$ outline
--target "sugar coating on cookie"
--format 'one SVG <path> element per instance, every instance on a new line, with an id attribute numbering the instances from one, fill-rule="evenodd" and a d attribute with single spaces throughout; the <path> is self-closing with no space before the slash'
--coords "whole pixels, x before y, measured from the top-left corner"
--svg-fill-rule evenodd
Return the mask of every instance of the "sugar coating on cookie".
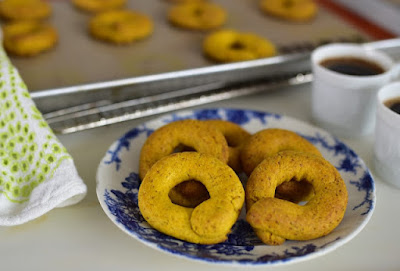
<path id="1" fill-rule="evenodd" d="M 89 23 L 89 33 L 96 38 L 106 41 L 119 44 L 125 43 L 129 43 L 134 41 L 143 39 L 150 36 L 153 31 L 153 22 L 148 16 L 135 11 L 125 10 L 114 10 L 100 13 L 94 16 Z"/>
<path id="2" fill-rule="evenodd" d="M 252 60 L 276 55 L 276 48 L 270 41 L 262 37 L 252 33 L 242 32 L 226 29 L 228 30 L 221 30 L 213 32 L 206 37 L 203 43 L 203 50 L 205 55 L 218 62 L 230 62 Z"/>
<path id="3" fill-rule="evenodd" d="M 18 21 L 7 24 L 3 26 L 3 43 L 4 47 L 7 52 L 15 55 L 24 56 L 33 56 L 50 49 L 56 45 L 58 39 L 58 35 L 56 29 L 50 25 L 46 23 L 42 23 L 37 21 Z"/>

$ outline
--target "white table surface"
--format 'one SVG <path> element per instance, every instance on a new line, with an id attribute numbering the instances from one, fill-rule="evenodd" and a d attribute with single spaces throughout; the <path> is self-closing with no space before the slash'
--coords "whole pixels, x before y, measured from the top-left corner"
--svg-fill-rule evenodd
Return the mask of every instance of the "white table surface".
<path id="1" fill-rule="evenodd" d="M 146 118 L 58 137 L 74 158 L 78 171 L 88 187 L 88 193 L 85 199 L 77 205 L 55 209 L 35 220 L 23 225 L 12 227 L 0 227 L 0 270 L 144 270 L 184 271 L 211 270 L 231 270 L 236 268 L 220 266 L 183 259 L 149 248 L 121 231 L 110 221 L 101 208 L 96 195 L 95 174 L 99 163 L 109 146 L 126 131 L 149 118 Z M 400 205 L 400 191 L 385 183 L 375 174 L 372 162 L 373 134 L 365 137 L 352 139 L 340 138 L 364 160 L 374 175 L 376 186 L 377 204 L 371 220 L 355 238 L 327 255 L 303 262 L 274 267 L 239 267 L 238 270 L 256 269 L 271 270 L 357 270 L 400 270 L 400 217 L 397 209 Z M 210 104 L 202 107 L 229 107 L 244 108 L 274 112 L 310 122 L 310 84 L 301 87 L 281 89 L 271 92 Z"/>

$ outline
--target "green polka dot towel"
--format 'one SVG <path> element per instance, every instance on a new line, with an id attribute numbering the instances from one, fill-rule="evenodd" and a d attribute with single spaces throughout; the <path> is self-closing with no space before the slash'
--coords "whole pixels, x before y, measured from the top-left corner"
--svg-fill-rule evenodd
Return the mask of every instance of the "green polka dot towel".
<path id="1" fill-rule="evenodd" d="M 61 207 L 78 203 L 86 194 L 86 186 L 78 174 L 71 157 L 53 133 L 30 97 L 29 93 L 17 70 L 13 67 L 3 49 L 0 47 L 0 225 L 7 226 L 22 224 L 40 216 L 56 207 Z"/>

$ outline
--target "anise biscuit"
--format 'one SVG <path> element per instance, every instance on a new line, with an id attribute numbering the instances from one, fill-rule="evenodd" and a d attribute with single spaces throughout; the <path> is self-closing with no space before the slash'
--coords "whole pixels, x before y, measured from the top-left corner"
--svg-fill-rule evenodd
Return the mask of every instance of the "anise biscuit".
<path id="1" fill-rule="evenodd" d="M 199 120 L 186 119 L 172 122 L 163 126 L 155 131 L 148 137 L 141 150 L 139 162 L 139 177 L 143 180 L 147 173 L 158 160 L 175 152 L 182 152 L 195 151 L 213 156 L 227 164 L 229 157 L 229 148 L 224 136 L 221 132 L 211 125 Z M 207 190 L 201 183 L 188 180 L 188 182 L 182 182 L 169 192 L 169 196 L 172 202 L 178 205 L 188 207 L 194 207 L 209 196 Z"/>
<path id="2" fill-rule="evenodd" d="M 246 33 L 233 30 L 219 30 L 207 36 L 203 43 L 203 48 L 205 55 L 219 62 L 230 62 L 252 60 L 276 55 L 276 48 L 270 41 L 262 37 L 252 33 Z"/>
<path id="3" fill-rule="evenodd" d="M 52 10 L 50 5 L 46 2 L 39 0 L 4 0 L 0 2 L 0 14 L 1 18 L 8 20 L 37 20 L 46 18 L 50 16 Z"/>
<path id="4" fill-rule="evenodd" d="M 78 8 L 82 10 L 90 12 L 95 13 L 111 10 L 118 9 L 122 7 L 126 4 L 126 0 L 72 0 L 72 3 Z"/>
<path id="5" fill-rule="evenodd" d="M 7 24 L 3 26 L 3 43 L 4 47 L 7 52 L 15 55 L 24 56 L 33 56 L 50 49 L 55 46 L 58 40 L 58 35 L 56 29 L 47 23 L 43 23 L 35 21 L 18 21 Z"/>
<path id="6" fill-rule="evenodd" d="M 243 170 L 249 177 L 255 168 L 267 157 L 275 155 L 280 152 L 289 150 L 310 153 L 320 156 L 322 156 L 318 149 L 309 141 L 296 133 L 285 129 L 274 128 L 270 128 L 259 131 L 251 136 L 243 146 L 240 155 Z M 294 181 L 285 182 L 277 187 L 275 197 L 295 202 L 307 200 L 313 196 L 312 186 L 308 183 L 301 180 L 292 180 Z"/>
<path id="7" fill-rule="evenodd" d="M 189 2 L 191 3 L 186 3 L 174 5 L 168 12 L 168 20 L 174 25 L 183 28 L 197 30 L 207 30 L 214 29 L 224 24 L 226 20 L 227 15 L 224 9 L 218 5 L 212 3 L 206 2 Z"/>
<path id="8" fill-rule="evenodd" d="M 114 10 L 100 13 L 94 16 L 89 23 L 89 30 L 92 36 L 99 39 L 117 44 L 128 43 L 148 37 L 153 32 L 153 22 L 148 16 L 134 11 L 126 10 Z"/>
<path id="9" fill-rule="evenodd" d="M 262 0 L 260 4 L 263 11 L 267 14 L 278 17 L 285 20 L 298 21 L 306 21 L 312 19 L 316 15 L 317 11 L 317 5 L 311 0 Z"/>
<path id="10" fill-rule="evenodd" d="M 337 169 L 321 156 L 303 152 L 289 151 L 282 151 L 275 155 L 267 157 L 256 167 L 247 182 L 246 187 L 246 219 L 253 228 L 259 238 L 265 243 L 271 245 L 281 245 L 286 239 L 293 240 L 308 240 L 317 238 L 327 235 L 339 225 L 343 218 L 347 207 L 348 197 L 346 186 Z M 276 187 L 290 180 L 304 180 L 312 185 L 315 195 L 304 206 L 289 201 L 278 199 L 274 197 Z"/>
<path id="11" fill-rule="evenodd" d="M 214 244 L 225 241 L 238 217 L 244 203 L 245 193 L 241 182 L 232 169 L 214 156 L 196 152 L 183 152 L 169 155 L 157 161 L 147 173 L 139 188 L 138 203 L 141 214 L 152 227 L 163 233 L 185 241 L 201 244 Z M 167 193 L 178 184 L 189 180 L 196 180 L 202 183 L 209 192 L 210 198 L 194 208 L 183 207 L 173 203 Z"/>

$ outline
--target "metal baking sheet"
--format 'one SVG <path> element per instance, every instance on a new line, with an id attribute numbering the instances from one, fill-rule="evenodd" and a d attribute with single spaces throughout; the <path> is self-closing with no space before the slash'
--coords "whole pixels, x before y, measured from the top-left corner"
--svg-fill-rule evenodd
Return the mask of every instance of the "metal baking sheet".
<path id="1" fill-rule="evenodd" d="M 131 94 L 126 100 L 121 100 L 121 91 L 120 87 L 108 89 L 102 89 L 100 83 L 97 90 L 91 89 L 84 91 L 48 95 L 36 101 L 50 101 L 51 107 L 57 105 L 57 101 L 80 101 L 79 105 L 61 109 L 43 114 L 55 132 L 60 133 L 70 133 L 148 116 L 236 97 L 307 83 L 312 82 L 312 75 L 309 70 L 309 53 L 299 53 L 254 61 L 231 64 L 220 66 L 216 69 L 209 67 L 195 69 L 178 72 L 165 73 L 160 76 L 138 77 L 130 80 L 114 81 L 114 86 L 119 82 L 121 87 L 125 86 L 136 87 L 134 91 L 127 91 L 137 93 L 139 89 L 146 90 L 147 94 L 133 99 Z M 397 62 L 400 58 L 400 39 L 387 40 L 364 43 L 365 47 L 382 50 L 391 56 Z M 179 82 L 180 87 L 185 82 L 190 82 L 191 87 L 167 91 L 160 84 L 164 79 L 166 88 L 171 86 L 171 82 Z M 301 62 L 308 68 L 304 73 L 283 73 L 283 70 L 293 67 L 298 68 Z M 163 90 L 157 94 L 148 94 L 151 85 Z M 226 83 L 236 76 L 239 81 L 235 83 Z M 88 97 L 93 98 L 90 102 L 82 103 Z M 106 95 L 99 98 L 98 94 L 105 91 Z M 226 75 L 230 75 L 229 80 L 222 80 Z M 215 80 L 201 83 L 199 83 L 214 78 Z M 260 75 L 258 79 L 253 76 L 256 74 Z M 118 94 L 113 95 L 115 88 Z M 197 82 L 198 85 L 193 86 L 193 82 Z M 249 81 L 248 77 L 255 78 Z"/>
<path id="2" fill-rule="evenodd" d="M 30 91 L 35 92 L 46 90 L 57 90 L 61 88 L 72 87 L 78 90 L 97 87 L 89 84 L 111 81 L 206 67 L 219 66 L 202 55 L 202 41 L 209 32 L 194 31 L 179 29 L 170 25 L 166 19 L 167 10 L 172 4 L 167 0 L 154 0 L 138 1 L 128 0 L 127 8 L 141 12 L 150 16 L 154 22 L 155 28 L 153 35 L 147 39 L 132 44 L 118 46 L 96 40 L 89 36 L 87 29 L 88 22 L 92 16 L 75 8 L 70 1 L 62 0 L 54 0 L 50 2 L 53 8 L 53 14 L 48 21 L 57 28 L 60 37 L 58 45 L 53 50 L 38 56 L 30 58 L 11 57 L 11 61 L 19 70 Z M 305 23 L 294 23 L 267 16 L 260 11 L 259 1 L 251 0 L 215 0 L 214 2 L 225 8 L 228 14 L 228 19 L 224 27 L 245 31 L 251 31 L 269 39 L 281 49 L 281 54 L 286 54 L 285 49 L 328 41 L 360 37 L 365 40 L 370 39 L 329 11 L 320 6 L 318 14 L 313 21 Z"/>

